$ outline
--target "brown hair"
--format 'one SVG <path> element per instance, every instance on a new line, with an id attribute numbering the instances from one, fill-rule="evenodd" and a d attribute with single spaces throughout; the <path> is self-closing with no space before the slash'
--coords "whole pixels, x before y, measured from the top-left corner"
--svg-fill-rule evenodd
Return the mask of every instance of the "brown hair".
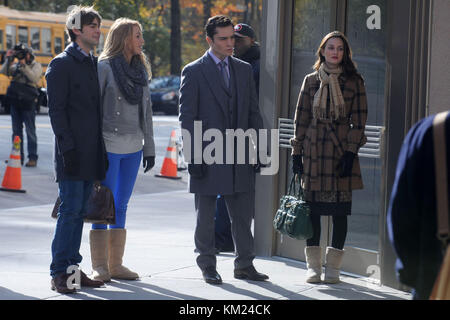
<path id="1" fill-rule="evenodd" d="M 230 18 L 226 16 L 222 15 L 218 15 L 213 17 L 209 18 L 205 26 L 206 35 L 211 39 L 214 40 L 214 35 L 217 33 L 216 30 L 217 27 L 226 27 L 230 26 L 234 27 L 234 26 Z"/>
<path id="2" fill-rule="evenodd" d="M 349 44 L 348 40 L 342 32 L 338 31 L 333 31 L 325 36 L 322 40 L 316 53 L 317 59 L 313 67 L 314 70 L 318 71 L 322 63 L 325 62 L 325 57 L 321 54 L 321 50 L 325 48 L 327 43 L 329 39 L 334 38 L 339 38 L 343 41 L 344 47 L 344 52 L 343 59 L 341 65 L 343 69 L 343 73 L 348 76 L 352 76 L 357 74 L 356 64 L 352 61 L 352 51 Z"/>
<path id="3" fill-rule="evenodd" d="M 115 20 L 108 33 L 105 43 L 103 51 L 99 57 L 99 61 L 109 59 L 117 56 L 123 53 L 127 42 L 133 35 L 133 27 L 138 26 L 142 33 L 142 26 L 138 21 L 126 18 L 120 18 Z M 152 74 L 151 71 L 151 65 L 143 51 L 140 55 L 136 55 L 131 58 L 136 59 L 145 67 L 150 80 Z"/>

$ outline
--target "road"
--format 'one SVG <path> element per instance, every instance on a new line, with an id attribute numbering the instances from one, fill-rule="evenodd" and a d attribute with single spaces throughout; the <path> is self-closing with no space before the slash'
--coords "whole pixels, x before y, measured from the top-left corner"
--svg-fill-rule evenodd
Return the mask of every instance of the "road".
<path id="1" fill-rule="evenodd" d="M 36 118 L 36 122 L 38 141 L 38 152 L 39 158 L 37 168 L 32 168 L 22 167 L 22 189 L 26 190 L 26 194 L 5 192 L 0 192 L 0 209 L 14 208 L 49 204 L 54 202 L 57 196 L 57 185 L 54 181 L 53 164 L 53 134 L 50 123 L 49 118 L 47 114 L 39 114 Z M 178 176 L 182 176 L 182 180 L 175 180 L 156 178 L 155 174 L 160 172 L 172 130 L 177 130 L 177 138 L 180 134 L 178 120 L 176 116 L 164 116 L 156 115 L 154 118 L 154 132 L 156 148 L 156 160 L 155 167 L 145 175 L 141 166 L 134 190 L 134 195 L 173 191 L 180 190 L 187 190 L 187 171 L 178 172 Z M 0 115 L 0 179 L 2 179 L 7 166 L 4 160 L 8 159 L 12 149 L 11 138 L 12 131 L 11 126 L 11 120 L 9 115 Z"/>

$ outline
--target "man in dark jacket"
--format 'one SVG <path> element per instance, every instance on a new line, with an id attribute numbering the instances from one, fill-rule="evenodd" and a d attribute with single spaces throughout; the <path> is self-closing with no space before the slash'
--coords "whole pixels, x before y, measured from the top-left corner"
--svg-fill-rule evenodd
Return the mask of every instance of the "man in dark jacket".
<path id="1" fill-rule="evenodd" d="M 435 173 L 433 129 L 433 122 L 435 115 L 421 120 L 411 128 L 403 143 L 398 160 L 395 180 L 392 191 L 388 213 L 388 230 L 390 239 L 398 256 L 396 267 L 397 276 L 400 282 L 414 289 L 413 299 L 429 299 L 436 278 L 443 260 L 442 244 L 437 237 L 437 223 Z M 446 117 L 447 154 L 447 168 L 450 168 L 450 117 Z M 450 181 L 450 175 L 446 180 Z"/>
<path id="2" fill-rule="evenodd" d="M 102 119 L 97 71 L 97 60 L 91 52 L 99 42 L 101 17 L 93 8 L 77 7 L 68 16 L 66 26 L 71 42 L 64 51 L 53 59 L 49 65 L 46 74 L 49 114 L 53 131 L 55 135 L 55 161 L 56 180 L 59 184 L 59 196 L 61 200 L 56 228 L 52 245 L 52 262 L 50 266 L 50 272 L 52 277 L 51 288 L 61 293 L 71 293 L 75 291 L 69 281 L 69 267 L 76 266 L 83 260 L 79 252 L 83 226 L 83 214 L 95 180 L 103 180 L 107 169 L 106 153 L 101 130 Z M 81 286 L 90 286 L 97 287 L 104 284 L 100 281 L 91 281 L 80 269 Z"/>
<path id="3" fill-rule="evenodd" d="M 257 94 L 259 95 L 259 89 L 260 67 L 260 45 L 256 41 L 256 35 L 253 29 L 250 25 L 241 23 L 235 26 L 235 43 L 234 56 L 242 60 L 251 64 L 253 72 Z"/>

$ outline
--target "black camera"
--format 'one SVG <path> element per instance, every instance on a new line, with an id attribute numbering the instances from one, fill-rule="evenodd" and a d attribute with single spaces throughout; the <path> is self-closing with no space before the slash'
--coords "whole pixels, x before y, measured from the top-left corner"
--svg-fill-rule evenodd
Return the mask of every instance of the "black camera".
<path id="1" fill-rule="evenodd" d="M 27 47 L 24 44 L 20 43 L 16 45 L 15 45 L 13 49 L 14 51 L 14 57 L 20 60 L 25 59 L 26 55 L 29 51 Z"/>

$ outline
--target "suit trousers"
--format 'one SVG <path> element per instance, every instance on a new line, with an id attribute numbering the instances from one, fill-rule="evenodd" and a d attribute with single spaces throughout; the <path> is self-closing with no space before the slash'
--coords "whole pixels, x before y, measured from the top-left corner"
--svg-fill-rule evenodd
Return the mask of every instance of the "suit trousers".
<path id="1" fill-rule="evenodd" d="M 254 240 L 251 229 L 254 209 L 254 198 L 252 192 L 235 193 L 231 195 L 223 195 L 228 212 L 230 216 L 231 224 L 231 229 L 236 251 L 236 258 L 234 262 L 234 267 L 238 270 L 252 265 L 253 260 L 255 256 L 254 249 Z M 197 222 L 195 232 L 195 244 L 199 254 L 197 258 L 197 263 L 201 270 L 211 267 L 216 267 L 215 244 L 215 214 L 217 195 L 207 195 L 195 194 L 195 207 L 197 215 Z"/>

